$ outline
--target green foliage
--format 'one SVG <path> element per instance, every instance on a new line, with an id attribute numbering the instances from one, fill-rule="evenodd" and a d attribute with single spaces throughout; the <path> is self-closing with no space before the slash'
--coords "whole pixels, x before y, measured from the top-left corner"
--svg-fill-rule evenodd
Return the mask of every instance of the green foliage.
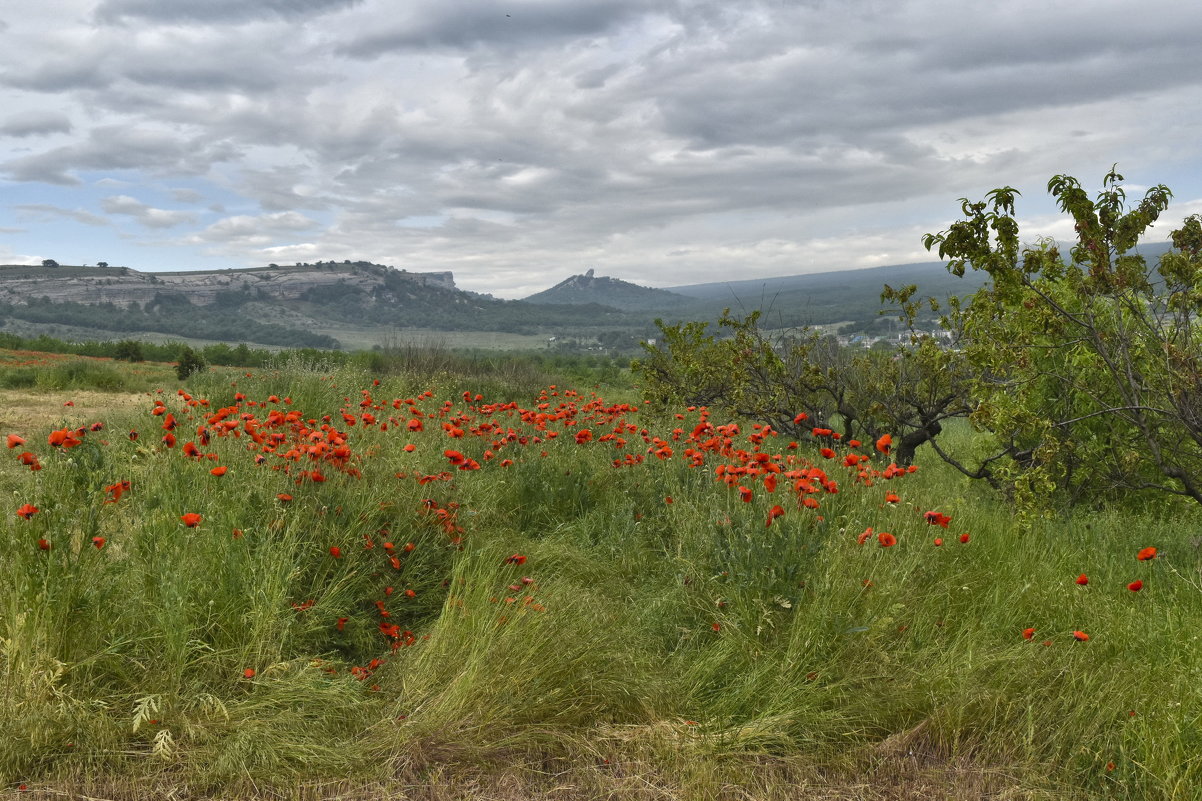
<path id="1" fill-rule="evenodd" d="M 190 347 L 184 346 L 180 351 L 176 368 L 176 376 L 181 381 L 185 381 L 195 373 L 202 372 L 207 366 L 202 356 Z"/>
<path id="2" fill-rule="evenodd" d="M 1172 236 L 1176 250 L 1165 255 L 1153 271 L 1135 249 L 1143 233 L 1165 211 L 1172 194 L 1163 185 L 1150 188 L 1139 203 L 1128 207 L 1121 176 L 1113 170 L 1103 180 L 1103 191 L 1093 200 L 1071 176 L 1054 176 L 1047 186 L 1063 212 L 1072 217 L 1078 239 L 1066 255 L 1050 240 L 1022 246 L 1015 217 L 1015 190 L 997 188 L 979 203 L 961 202 L 965 217 L 943 233 L 926 235 L 924 243 L 949 260 L 948 269 L 959 275 L 970 269 L 987 272 L 991 280 L 965 307 L 953 309 L 946 324 L 962 332 L 974 424 L 993 435 L 994 450 L 980 459 L 977 471 L 1015 488 L 1017 497 L 1025 506 L 1046 507 L 1051 499 L 1114 498 L 1150 488 L 1202 500 L 1202 381 L 1202 332 L 1198 328 L 1200 260 L 1198 217 L 1189 218 Z"/>
<path id="3" fill-rule="evenodd" d="M 142 343 L 136 340 L 123 340 L 116 343 L 114 347 L 114 358 L 134 362 L 140 362 L 145 361 L 145 357 L 143 349 Z"/>

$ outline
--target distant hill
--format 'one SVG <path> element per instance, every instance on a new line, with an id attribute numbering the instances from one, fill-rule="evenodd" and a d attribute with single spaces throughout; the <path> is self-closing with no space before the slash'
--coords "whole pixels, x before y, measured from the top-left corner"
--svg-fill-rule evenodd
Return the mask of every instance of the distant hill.
<path id="1" fill-rule="evenodd" d="M 568 304 L 575 305 L 593 303 L 625 311 L 658 311 L 682 307 L 691 303 L 690 298 L 666 290 L 650 288 L 614 278 L 594 275 L 594 269 L 589 269 L 585 274 L 572 276 L 553 287 L 525 298 L 524 302 L 535 303 Z"/>
<path id="2" fill-rule="evenodd" d="M 125 267 L 53 265 L 0 265 L 0 321 L 10 319 L 39 324 L 63 324 L 110 333 L 154 333 L 222 341 L 289 347 L 338 347 L 336 340 L 312 332 L 316 328 L 344 324 L 387 331 L 410 328 L 558 335 L 582 327 L 627 328 L 642 324 L 643 317 L 632 318 L 617 309 L 592 303 L 577 305 L 505 301 L 457 289 L 450 273 L 414 273 L 366 262 L 330 262 L 289 266 L 185 272 L 142 272 Z"/>

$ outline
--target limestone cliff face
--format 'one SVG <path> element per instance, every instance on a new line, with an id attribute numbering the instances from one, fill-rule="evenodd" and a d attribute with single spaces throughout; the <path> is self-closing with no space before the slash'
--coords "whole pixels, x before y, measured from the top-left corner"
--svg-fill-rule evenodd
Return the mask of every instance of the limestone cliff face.
<path id="1" fill-rule="evenodd" d="M 67 266 L 52 268 L 18 265 L 0 265 L 0 302 L 18 304 L 42 298 L 57 302 L 69 301 L 90 304 L 110 303 L 123 308 L 150 303 L 158 296 L 183 296 L 193 305 L 202 306 L 217 302 L 219 293 L 247 294 L 253 300 L 274 300 L 321 299 L 324 295 L 339 296 L 358 291 L 368 295 L 402 291 L 407 283 L 455 290 L 452 272 L 412 273 L 367 263 L 327 263 L 235 270 L 147 273 L 126 268 L 75 267 Z"/>

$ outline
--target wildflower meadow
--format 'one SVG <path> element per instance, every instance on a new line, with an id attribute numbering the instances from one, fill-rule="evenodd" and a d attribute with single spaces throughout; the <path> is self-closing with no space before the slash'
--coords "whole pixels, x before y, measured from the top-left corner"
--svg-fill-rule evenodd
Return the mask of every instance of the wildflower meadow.
<path id="1" fill-rule="evenodd" d="M 861 443 L 795 416 L 800 438 L 695 405 L 654 412 L 627 378 L 602 385 L 523 385 L 466 374 L 373 373 L 361 367 L 296 361 L 258 370 L 213 369 L 109 405 L 100 392 L 75 405 L 70 389 L 46 392 L 38 419 L 5 419 L 0 547 L 0 793 L 141 798 L 171 789 L 181 797 L 778 798 L 1197 798 L 1202 782 L 1199 514 L 1184 501 L 1116 511 L 1089 505 L 1052 517 L 1017 518 L 1006 501 L 920 450 L 913 466 L 897 466 L 890 434 Z M 967 441 L 976 435 L 964 425 L 942 435 Z"/>

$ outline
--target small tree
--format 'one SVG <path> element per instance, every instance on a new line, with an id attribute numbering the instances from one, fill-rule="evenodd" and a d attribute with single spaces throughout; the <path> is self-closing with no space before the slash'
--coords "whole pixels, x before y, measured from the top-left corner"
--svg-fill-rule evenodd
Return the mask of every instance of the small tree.
<path id="1" fill-rule="evenodd" d="M 142 343 L 136 340 L 123 340 L 116 343 L 114 350 L 114 357 L 118 359 L 123 359 L 132 362 L 141 362 L 145 360 Z"/>
<path id="2" fill-rule="evenodd" d="M 992 434 L 995 451 L 964 472 L 1002 480 L 1014 487 L 1020 500 L 1040 506 L 1058 490 L 1068 491 L 1068 498 L 1110 498 L 1127 491 L 1154 489 L 1202 501 L 1202 250 L 1202 221 L 1195 214 L 1171 235 L 1175 248 L 1152 270 L 1135 250 L 1138 240 L 1166 208 L 1172 193 L 1162 184 L 1149 189 L 1139 203 L 1129 208 L 1118 172 L 1111 170 L 1095 200 L 1071 176 L 1055 175 L 1047 187 L 1062 210 L 1074 219 L 1077 241 L 1066 256 L 1051 239 L 1021 246 L 1014 205 L 1018 192 L 1009 186 L 991 191 L 982 202 L 961 201 L 964 218 L 942 233 L 926 235 L 924 244 L 949 260 L 948 269 L 959 276 L 969 269 L 988 271 L 992 280 L 962 309 L 953 309 L 954 325 L 965 331 L 964 354 L 972 373 L 973 423 Z"/>
<path id="3" fill-rule="evenodd" d="M 178 380 L 183 381 L 193 374 L 206 370 L 206 364 L 200 354 L 188 346 L 185 346 L 181 349 L 176 368 L 176 373 Z"/>
<path id="4" fill-rule="evenodd" d="M 59 267 L 58 262 L 52 259 L 44 259 L 40 264 L 45 268 L 55 268 Z"/>

